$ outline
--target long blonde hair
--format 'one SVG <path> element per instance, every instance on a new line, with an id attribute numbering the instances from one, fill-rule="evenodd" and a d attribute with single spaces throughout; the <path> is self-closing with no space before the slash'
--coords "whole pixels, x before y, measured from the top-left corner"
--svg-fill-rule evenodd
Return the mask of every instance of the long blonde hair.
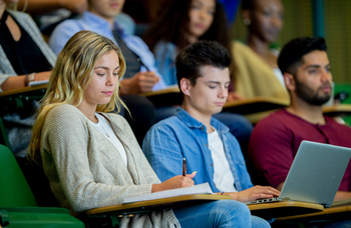
<path id="1" fill-rule="evenodd" d="M 92 78 L 95 63 L 102 55 L 113 50 L 118 54 L 120 68 L 119 71 L 119 80 L 126 71 L 126 66 L 124 58 L 120 49 L 109 39 L 96 33 L 89 31 L 80 31 L 70 38 L 58 56 L 55 66 L 49 80 L 47 89 L 40 106 L 36 120 L 33 127 L 31 141 L 28 150 L 28 158 L 34 161 L 40 161 L 40 148 L 42 128 L 46 117 L 50 110 L 59 105 L 66 104 L 71 104 L 77 106 L 81 103 L 84 93 Z M 120 109 L 117 100 L 125 107 L 124 103 L 120 99 L 118 95 L 118 89 L 116 89 L 108 104 L 99 104 L 95 111 L 106 112 L 113 111 L 116 106 L 119 113 Z"/>

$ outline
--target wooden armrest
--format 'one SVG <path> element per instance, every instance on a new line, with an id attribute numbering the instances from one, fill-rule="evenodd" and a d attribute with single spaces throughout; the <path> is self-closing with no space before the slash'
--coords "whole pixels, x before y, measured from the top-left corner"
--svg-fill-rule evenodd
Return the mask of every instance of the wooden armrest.
<path id="1" fill-rule="evenodd" d="M 194 194 L 190 195 L 186 195 L 160 199 L 144 201 L 137 202 L 125 204 L 116 205 L 93 209 L 87 211 L 85 214 L 90 215 L 106 213 L 124 213 L 132 211 L 136 211 L 140 212 L 147 211 L 155 209 L 160 209 L 168 207 L 172 207 L 187 206 L 190 204 L 204 203 L 217 200 L 228 200 L 232 198 L 229 196 L 217 195 L 207 194 Z"/>

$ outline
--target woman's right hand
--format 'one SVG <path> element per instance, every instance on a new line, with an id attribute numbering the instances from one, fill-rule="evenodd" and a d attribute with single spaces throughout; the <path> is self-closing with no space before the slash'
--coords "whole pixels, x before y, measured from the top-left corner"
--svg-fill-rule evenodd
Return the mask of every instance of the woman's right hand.
<path id="1" fill-rule="evenodd" d="M 155 192 L 162 191 L 166 190 L 179 188 L 190 187 L 194 185 L 194 181 L 191 179 L 195 177 L 196 173 L 191 173 L 193 174 L 187 174 L 185 177 L 180 175 L 173 177 L 167 180 L 162 183 L 158 184 L 153 184 L 152 187 L 152 191 L 150 192 Z"/>

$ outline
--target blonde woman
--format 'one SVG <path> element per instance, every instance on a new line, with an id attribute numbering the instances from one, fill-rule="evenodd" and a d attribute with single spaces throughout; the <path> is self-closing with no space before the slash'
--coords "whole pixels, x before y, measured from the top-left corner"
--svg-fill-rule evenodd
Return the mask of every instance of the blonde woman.
<path id="1" fill-rule="evenodd" d="M 61 206 L 69 209 L 73 215 L 77 215 L 81 212 L 94 208 L 121 204 L 125 197 L 146 194 L 169 189 L 192 186 L 195 174 L 184 176 L 176 176 L 161 183 L 144 156 L 126 120 L 119 115 L 107 112 L 114 109 L 118 96 L 118 82 L 125 71 L 126 65 L 120 50 L 110 39 L 89 31 L 82 31 L 75 34 L 67 43 L 58 57 L 57 63 L 50 78 L 46 94 L 43 99 L 33 131 L 29 152 L 31 158 L 42 163 L 45 173 L 49 180 L 51 189 Z M 229 224 L 239 215 L 241 220 L 250 222 L 250 211 L 245 207 L 233 210 L 233 201 L 222 200 L 212 203 L 174 210 L 169 209 L 137 215 L 133 218 L 121 218 L 121 227 L 179 227 L 183 226 L 182 219 L 189 218 L 184 223 L 188 223 L 195 227 L 197 221 L 212 214 L 215 221 L 208 221 L 208 227 L 217 227 L 224 222 Z M 199 216 L 193 216 L 200 212 Z"/>

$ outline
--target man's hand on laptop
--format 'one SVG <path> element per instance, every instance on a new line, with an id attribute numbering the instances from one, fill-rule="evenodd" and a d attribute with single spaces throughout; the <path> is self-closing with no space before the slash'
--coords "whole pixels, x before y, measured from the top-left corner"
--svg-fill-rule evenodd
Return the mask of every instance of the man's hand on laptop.
<path id="1" fill-rule="evenodd" d="M 230 195 L 234 201 L 235 200 L 242 202 L 247 202 L 256 200 L 261 199 L 277 197 L 278 197 L 280 193 L 281 192 L 276 189 L 272 187 L 266 186 L 260 186 L 258 185 L 240 192 L 233 192 L 229 193 L 229 192 L 223 194 L 226 195 Z"/>

